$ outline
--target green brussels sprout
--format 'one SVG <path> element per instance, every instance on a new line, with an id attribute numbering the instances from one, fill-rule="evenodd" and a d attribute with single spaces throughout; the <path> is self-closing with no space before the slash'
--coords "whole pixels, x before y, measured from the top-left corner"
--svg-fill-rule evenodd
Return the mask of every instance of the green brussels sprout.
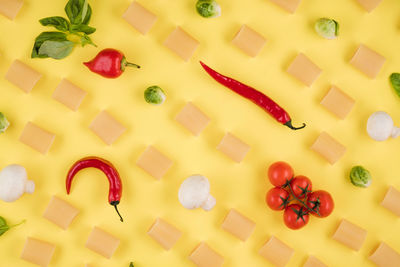
<path id="1" fill-rule="evenodd" d="M 196 4 L 196 9 L 197 11 L 202 17 L 209 18 L 219 17 L 221 14 L 221 9 L 218 3 L 214 0 L 198 0 Z"/>
<path id="2" fill-rule="evenodd" d="M 7 119 L 4 115 L 4 114 L 0 112 L 0 133 L 1 133 L 5 132 L 7 128 L 8 128 L 10 124 Z"/>
<path id="3" fill-rule="evenodd" d="M 166 97 L 166 96 L 163 90 L 158 86 L 151 86 L 146 89 L 144 93 L 144 97 L 146 101 L 147 102 L 151 104 L 158 105 L 162 104 L 165 101 Z"/>
<path id="4" fill-rule="evenodd" d="M 334 39 L 338 36 L 339 26 L 338 22 L 332 19 L 326 18 L 321 18 L 317 20 L 315 24 L 315 29 L 318 34 L 323 37 L 327 39 Z"/>
<path id="5" fill-rule="evenodd" d="M 352 168 L 350 172 L 350 179 L 352 184 L 356 186 L 365 188 L 370 186 L 372 179 L 370 172 L 363 167 L 361 166 L 356 166 Z"/>

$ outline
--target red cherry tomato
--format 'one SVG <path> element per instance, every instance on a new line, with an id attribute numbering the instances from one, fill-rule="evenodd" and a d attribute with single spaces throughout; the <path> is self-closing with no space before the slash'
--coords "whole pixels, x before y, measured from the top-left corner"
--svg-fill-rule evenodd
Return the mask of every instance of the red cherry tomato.
<path id="1" fill-rule="evenodd" d="M 312 184 L 311 180 L 308 177 L 300 175 L 293 178 L 290 183 L 290 186 L 294 195 L 299 198 L 302 199 L 308 196 L 308 194 L 312 192 Z"/>
<path id="2" fill-rule="evenodd" d="M 299 229 L 303 227 L 308 223 L 309 219 L 309 215 L 307 209 L 297 204 L 292 204 L 287 207 L 284 212 L 284 222 L 287 227 L 291 229 L 295 230 Z"/>
<path id="3" fill-rule="evenodd" d="M 286 185 L 293 177 L 293 170 L 291 166 L 285 162 L 276 162 L 272 164 L 269 168 L 268 173 L 268 177 L 270 181 L 274 186 L 281 187 Z"/>
<path id="4" fill-rule="evenodd" d="M 314 215 L 318 217 L 325 217 L 329 216 L 332 212 L 334 208 L 334 202 L 330 194 L 327 192 L 323 190 L 319 190 L 309 194 L 307 201 L 307 205 L 316 212 L 310 212 Z"/>
<path id="5" fill-rule="evenodd" d="M 285 209 L 288 204 L 289 200 L 289 193 L 284 189 L 277 187 L 270 189 L 266 195 L 266 202 L 269 207 L 273 210 L 281 210 Z"/>

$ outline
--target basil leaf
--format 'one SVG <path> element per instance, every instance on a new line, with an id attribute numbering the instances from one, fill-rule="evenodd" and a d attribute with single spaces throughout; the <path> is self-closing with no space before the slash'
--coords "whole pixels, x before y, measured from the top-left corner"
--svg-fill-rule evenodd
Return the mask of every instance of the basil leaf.
<path id="1" fill-rule="evenodd" d="M 39 55 L 45 55 L 52 58 L 57 59 L 62 59 L 69 55 L 74 47 L 74 43 L 70 41 L 56 41 L 48 40 L 44 42 L 43 43 L 39 50 Z"/>
<path id="2" fill-rule="evenodd" d="M 96 30 L 97 29 L 83 24 L 80 25 L 71 25 L 71 32 L 82 32 L 89 35 L 90 34 L 94 33 Z"/>
<path id="3" fill-rule="evenodd" d="M 86 17 L 88 12 L 88 4 L 87 0 L 69 0 L 65 7 L 65 11 L 71 23 L 77 25 L 82 24 Z"/>
<path id="4" fill-rule="evenodd" d="M 10 228 L 7 224 L 6 220 L 2 217 L 0 215 L 0 236 L 2 235 L 10 229 Z"/>
<path id="5" fill-rule="evenodd" d="M 81 38 L 81 43 L 82 47 L 83 47 L 88 44 L 90 44 L 96 47 L 97 47 L 97 45 L 93 43 L 93 42 L 89 36 L 85 34 L 83 34 L 83 36 Z"/>
<path id="6" fill-rule="evenodd" d="M 46 58 L 49 56 L 45 55 L 40 55 L 39 50 L 42 45 L 45 41 L 51 40 L 52 41 L 67 41 L 67 36 L 65 33 L 59 32 L 44 32 L 42 33 L 36 37 L 33 49 L 32 48 L 31 58 Z"/>
<path id="7" fill-rule="evenodd" d="M 53 16 L 55 17 L 50 17 L 44 18 L 38 21 L 44 26 L 52 26 L 61 31 L 66 32 L 70 29 L 69 28 L 70 23 L 65 18 L 58 16 Z"/>
<path id="8" fill-rule="evenodd" d="M 400 73 L 392 73 L 390 76 L 390 81 L 393 88 L 398 96 L 400 97 Z"/>
<path id="9" fill-rule="evenodd" d="M 87 25 L 89 24 L 91 17 L 92 13 L 92 9 L 90 5 L 88 4 L 86 16 L 84 18 L 82 22 L 82 24 Z"/>

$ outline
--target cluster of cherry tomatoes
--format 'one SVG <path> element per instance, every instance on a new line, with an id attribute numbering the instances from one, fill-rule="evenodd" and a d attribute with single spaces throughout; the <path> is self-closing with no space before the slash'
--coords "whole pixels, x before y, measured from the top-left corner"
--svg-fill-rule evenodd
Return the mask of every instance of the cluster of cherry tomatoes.
<path id="1" fill-rule="evenodd" d="M 319 217 L 326 217 L 330 215 L 334 208 L 334 203 L 331 196 L 328 192 L 321 190 L 312 192 L 312 183 L 310 179 L 303 175 L 295 176 L 292 167 L 288 164 L 284 162 L 276 162 L 269 167 L 268 174 L 269 180 L 274 187 L 267 192 L 266 199 L 267 205 L 273 210 L 284 210 L 284 214 L 283 216 L 286 226 L 292 229 L 300 229 L 308 223 L 309 219 L 309 214 Z"/>

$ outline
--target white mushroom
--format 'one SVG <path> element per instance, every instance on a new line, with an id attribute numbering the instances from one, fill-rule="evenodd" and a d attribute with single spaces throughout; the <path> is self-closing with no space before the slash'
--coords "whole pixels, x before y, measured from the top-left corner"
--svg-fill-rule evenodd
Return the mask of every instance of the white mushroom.
<path id="1" fill-rule="evenodd" d="M 199 175 L 193 175 L 184 180 L 180 187 L 179 191 L 178 196 L 180 202 L 185 208 L 190 209 L 195 209 L 200 207 L 207 211 L 211 210 L 216 204 L 216 199 L 210 195 L 210 185 L 208 180 L 206 177 Z"/>
<path id="2" fill-rule="evenodd" d="M 367 123 L 367 131 L 370 137 L 375 140 L 378 141 L 383 141 L 389 138 L 390 137 L 397 138 L 400 134 L 400 128 L 394 126 L 394 124 L 392 118 L 385 112 L 381 111 L 377 111 L 370 116 Z"/>
<path id="3" fill-rule="evenodd" d="M 16 164 L 12 164 L 5 167 L 0 173 L 0 199 L 6 202 L 12 202 L 18 199 L 25 193 L 33 194 L 35 188 L 35 183 L 27 178 L 27 173 L 24 167 Z"/>

